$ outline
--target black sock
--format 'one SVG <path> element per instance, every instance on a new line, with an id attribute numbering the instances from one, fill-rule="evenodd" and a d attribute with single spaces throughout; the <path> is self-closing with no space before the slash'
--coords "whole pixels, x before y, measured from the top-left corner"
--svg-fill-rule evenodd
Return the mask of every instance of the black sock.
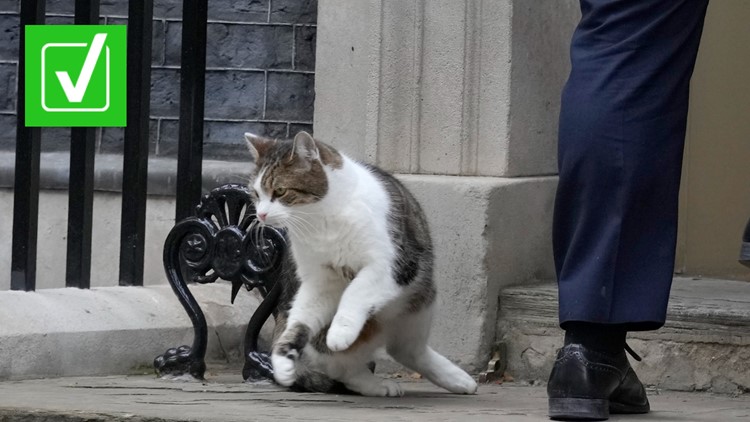
<path id="1" fill-rule="evenodd" d="M 566 322 L 562 327 L 566 331 L 565 340 L 565 345 L 573 343 L 581 344 L 590 349 L 600 352 L 610 354 L 617 354 L 624 350 L 627 331 L 625 330 L 624 326 L 615 324 L 601 324 L 585 322 Z"/>

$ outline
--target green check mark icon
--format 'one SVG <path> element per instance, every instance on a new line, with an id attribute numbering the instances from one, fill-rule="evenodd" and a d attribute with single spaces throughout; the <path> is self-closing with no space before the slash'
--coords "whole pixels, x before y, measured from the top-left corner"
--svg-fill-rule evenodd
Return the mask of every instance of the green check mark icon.
<path id="1" fill-rule="evenodd" d="M 78 103 L 82 102 L 83 97 L 87 89 L 97 62 L 101 54 L 107 34 L 105 33 L 97 33 L 94 37 L 89 50 L 86 56 L 81 72 L 75 85 L 73 84 L 68 71 L 56 71 L 55 73 L 59 80 L 66 96 L 69 102 L 74 103 Z"/>

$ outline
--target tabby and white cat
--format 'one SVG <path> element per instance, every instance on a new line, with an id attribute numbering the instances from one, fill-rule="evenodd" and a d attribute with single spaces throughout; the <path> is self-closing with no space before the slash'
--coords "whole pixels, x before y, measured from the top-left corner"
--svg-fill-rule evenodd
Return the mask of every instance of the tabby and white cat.
<path id="1" fill-rule="evenodd" d="M 378 168 L 356 162 L 330 146 L 316 140 L 307 132 L 301 132 L 292 140 L 272 140 L 249 134 L 244 135 L 257 165 L 251 181 L 258 220 L 263 224 L 287 228 L 300 285 L 286 316 L 277 321 L 278 337 L 274 342 L 272 358 L 275 379 L 280 384 L 315 391 L 328 391 L 336 380 L 350 390 L 368 396 L 401 396 L 403 390 L 396 382 L 375 377 L 368 366 L 375 351 L 383 346 L 396 361 L 417 372 L 435 384 L 454 393 L 473 394 L 478 387 L 473 378 L 427 345 L 436 293 L 433 277 L 433 256 L 431 240 L 425 216 L 416 200 L 398 180 Z"/>

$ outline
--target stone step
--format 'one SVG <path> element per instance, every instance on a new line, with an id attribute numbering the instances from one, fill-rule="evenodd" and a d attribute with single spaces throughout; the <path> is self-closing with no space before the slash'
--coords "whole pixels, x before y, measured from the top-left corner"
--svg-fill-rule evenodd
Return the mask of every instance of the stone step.
<path id="1" fill-rule="evenodd" d="M 628 344 L 644 358 L 642 362 L 632 362 L 643 383 L 666 389 L 689 391 L 710 391 L 724 393 L 739 393 L 750 392 L 750 282 L 678 277 L 674 279 L 666 325 L 658 331 L 629 333 Z M 556 350 L 562 344 L 563 334 L 558 325 L 557 288 L 552 284 L 505 289 L 500 295 L 500 310 L 498 320 L 498 339 L 506 345 L 508 370 L 515 378 L 532 382 L 546 382 L 553 363 Z"/>

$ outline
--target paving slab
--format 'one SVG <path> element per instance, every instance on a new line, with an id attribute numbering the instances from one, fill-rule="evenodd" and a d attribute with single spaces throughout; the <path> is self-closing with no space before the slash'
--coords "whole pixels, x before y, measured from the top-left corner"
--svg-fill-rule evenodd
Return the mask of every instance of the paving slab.
<path id="1" fill-rule="evenodd" d="M 0 421 L 17 422 L 95 421 L 134 422 L 190 421 L 213 422 L 240 421 L 433 421 L 501 421 L 514 422 L 547 420 L 545 387 L 512 383 L 480 385 L 478 395 L 466 396 L 449 394 L 424 381 L 404 377 L 405 396 L 400 398 L 371 398 L 358 396 L 294 393 L 269 383 L 252 384 L 242 383 L 237 372 L 209 374 L 207 382 L 162 380 L 150 375 L 70 378 L 1 382 L 0 387 Z M 652 413 L 638 416 L 612 416 L 611 421 L 750 421 L 750 395 L 731 396 L 702 393 L 651 391 Z"/>

